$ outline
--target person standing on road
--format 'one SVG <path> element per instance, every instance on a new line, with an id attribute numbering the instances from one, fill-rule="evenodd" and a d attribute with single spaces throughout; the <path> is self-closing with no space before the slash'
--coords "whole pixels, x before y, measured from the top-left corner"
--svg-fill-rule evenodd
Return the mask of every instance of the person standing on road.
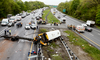
<path id="1" fill-rule="evenodd" d="M 61 21 L 60 24 L 61 26 Z"/>
<path id="2" fill-rule="evenodd" d="M 11 35 L 11 30 L 9 28 L 9 35 Z"/>
<path id="3" fill-rule="evenodd" d="M 4 32 L 6 36 L 6 28 L 4 31 Z"/>

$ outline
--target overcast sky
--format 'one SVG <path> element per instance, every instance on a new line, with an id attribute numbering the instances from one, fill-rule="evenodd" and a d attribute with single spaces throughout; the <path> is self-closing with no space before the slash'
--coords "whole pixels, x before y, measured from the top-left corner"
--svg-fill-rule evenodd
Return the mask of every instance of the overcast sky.
<path id="1" fill-rule="evenodd" d="M 70 0 L 36 0 L 39 1 L 46 3 L 44 4 L 51 5 L 57 5 L 62 2 L 68 1 Z M 37 1 L 35 0 L 22 0 L 23 2 L 28 1 Z"/>

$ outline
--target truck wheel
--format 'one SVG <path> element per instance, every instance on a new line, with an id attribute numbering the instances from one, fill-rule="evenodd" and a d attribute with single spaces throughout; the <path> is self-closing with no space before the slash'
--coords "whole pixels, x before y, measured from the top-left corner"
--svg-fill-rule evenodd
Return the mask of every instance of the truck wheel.
<path id="1" fill-rule="evenodd" d="M 13 37 L 12 36 L 11 41 L 15 41 L 15 38 Z"/>

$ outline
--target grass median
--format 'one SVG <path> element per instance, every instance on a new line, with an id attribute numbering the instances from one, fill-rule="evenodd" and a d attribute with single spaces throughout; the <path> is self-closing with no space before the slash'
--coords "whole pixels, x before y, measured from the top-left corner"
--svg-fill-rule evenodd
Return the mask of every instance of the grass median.
<path id="1" fill-rule="evenodd" d="M 42 19 L 45 20 L 46 15 L 49 13 L 50 9 L 46 9 L 48 10 L 43 11 L 43 14 Z"/>
<path id="2" fill-rule="evenodd" d="M 48 30 L 44 28 L 40 28 L 40 32 L 43 33 L 48 32 Z"/>
<path id="3" fill-rule="evenodd" d="M 48 16 L 47 17 L 48 23 L 52 23 L 52 21 L 58 23 L 60 23 L 60 21 L 50 12 Z"/>
<path id="4" fill-rule="evenodd" d="M 65 31 L 63 31 L 69 34 L 69 36 L 68 37 L 70 42 L 72 42 L 72 44 L 80 46 L 84 51 L 88 53 L 88 55 L 92 57 L 93 59 L 94 60 L 100 60 L 100 50 L 99 50 L 91 45 L 86 41 L 79 36 L 75 33 L 69 30 Z"/>

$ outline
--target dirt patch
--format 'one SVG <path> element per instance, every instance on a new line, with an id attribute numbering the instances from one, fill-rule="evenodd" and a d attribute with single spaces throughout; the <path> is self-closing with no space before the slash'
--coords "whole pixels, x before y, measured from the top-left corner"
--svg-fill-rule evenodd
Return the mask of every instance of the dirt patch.
<path id="1" fill-rule="evenodd" d="M 6 53 L 10 47 L 11 47 L 13 42 L 9 40 L 3 40 L 0 44 L 0 60 L 5 60 L 7 56 Z"/>
<path id="2" fill-rule="evenodd" d="M 45 60 L 48 60 L 50 58 L 52 60 L 58 60 L 58 56 L 59 58 L 59 60 L 69 60 L 69 58 L 67 52 L 66 52 L 64 47 L 62 45 L 60 41 L 55 41 L 57 42 L 53 41 L 49 44 L 51 45 L 45 46 L 43 46 L 42 50 L 43 48 L 43 55 L 45 56 Z"/>
<path id="3" fill-rule="evenodd" d="M 82 50 L 79 46 L 75 46 L 68 41 L 67 40 L 67 44 L 70 48 L 76 55 L 76 57 L 77 55 L 79 59 L 82 60 L 92 60 L 92 58 L 88 56 L 88 54 Z"/>
<path id="4" fill-rule="evenodd" d="M 64 47 L 58 38 L 57 40 L 50 42 L 48 46 L 44 46 L 42 47 L 44 58 L 46 60 L 50 60 L 48 59 L 55 60 L 70 60 L 68 55 Z M 44 28 L 50 31 L 54 30 L 55 29 L 48 28 Z M 65 28 L 65 30 L 66 30 L 66 29 Z"/>
<path id="5" fill-rule="evenodd" d="M 47 46 L 43 46 L 43 54 L 45 58 L 45 60 L 48 60 L 49 57 L 51 60 L 60 60 L 58 59 L 62 60 L 69 60 L 69 57 L 64 47 L 60 41 L 58 39 L 58 41 L 50 43 L 51 44 Z M 83 51 L 81 47 L 77 46 L 74 45 L 70 43 L 68 38 L 66 37 L 69 36 L 68 34 L 63 31 L 66 31 L 68 29 L 63 29 L 55 28 L 58 29 L 61 31 L 62 37 L 63 37 L 65 42 L 66 42 L 68 46 L 73 52 L 80 60 L 92 60 L 92 59 L 87 53 Z M 55 58 L 51 56 L 59 56 L 62 58 L 57 59 L 53 59 Z M 54 43 L 58 46 L 54 48 L 55 47 L 52 47 L 52 43 Z M 47 29 L 50 31 L 53 29 L 50 28 L 44 28 Z M 57 58 L 58 58 L 59 57 L 57 57 Z M 66 59 L 66 57 L 67 57 L 67 58 Z"/>

